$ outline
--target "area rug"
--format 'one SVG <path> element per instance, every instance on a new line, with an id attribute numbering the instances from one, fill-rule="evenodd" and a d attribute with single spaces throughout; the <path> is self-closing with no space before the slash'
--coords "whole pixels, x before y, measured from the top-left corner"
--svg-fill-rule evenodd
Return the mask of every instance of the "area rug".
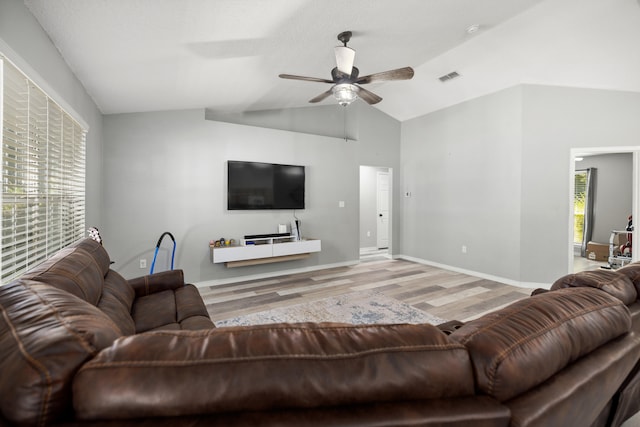
<path id="1" fill-rule="evenodd" d="M 447 321 L 377 292 L 354 292 L 348 294 L 316 300 L 287 307 L 283 307 L 222 320 L 214 322 L 217 327 L 230 326 L 239 326 L 274 323 L 317 322 L 335 322 L 355 324 L 408 323 L 413 324 L 428 323 L 436 325 Z"/>

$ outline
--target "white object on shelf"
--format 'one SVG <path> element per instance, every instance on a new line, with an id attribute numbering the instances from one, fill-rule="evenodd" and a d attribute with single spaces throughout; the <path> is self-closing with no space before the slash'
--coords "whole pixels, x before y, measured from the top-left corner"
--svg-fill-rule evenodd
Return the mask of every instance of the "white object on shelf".
<path id="1" fill-rule="evenodd" d="M 235 267 L 293 260 L 307 257 L 312 253 L 321 251 L 321 240 L 315 239 L 295 240 L 295 236 L 287 236 L 283 237 L 277 237 L 241 240 L 243 246 L 225 247 L 212 247 L 212 263 L 224 263 L 229 267 Z"/>
<path id="2" fill-rule="evenodd" d="M 306 253 L 319 252 L 321 248 L 321 244 L 320 240 L 300 240 L 292 242 L 279 244 L 273 244 L 273 256 L 281 256 L 292 255 L 302 253 Z"/>
<path id="3" fill-rule="evenodd" d="M 256 245 L 254 246 L 268 245 L 286 242 L 296 241 L 296 236 L 292 235 L 287 236 L 282 236 L 262 238 L 242 239 L 240 240 L 242 246 L 247 246 Z"/>
<path id="4" fill-rule="evenodd" d="M 296 219 L 297 220 L 292 221 L 291 224 L 291 234 L 294 238 L 294 240 L 301 240 L 300 223 L 300 221 Z"/>

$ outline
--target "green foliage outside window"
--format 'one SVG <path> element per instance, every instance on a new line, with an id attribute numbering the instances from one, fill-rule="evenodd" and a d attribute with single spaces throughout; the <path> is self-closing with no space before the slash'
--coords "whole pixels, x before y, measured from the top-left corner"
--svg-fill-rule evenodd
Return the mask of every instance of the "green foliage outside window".
<path id="1" fill-rule="evenodd" d="M 574 207 L 574 243 L 581 244 L 583 239 L 584 227 L 584 221 L 586 202 L 587 176 L 586 171 L 576 171 L 575 176 Z"/>

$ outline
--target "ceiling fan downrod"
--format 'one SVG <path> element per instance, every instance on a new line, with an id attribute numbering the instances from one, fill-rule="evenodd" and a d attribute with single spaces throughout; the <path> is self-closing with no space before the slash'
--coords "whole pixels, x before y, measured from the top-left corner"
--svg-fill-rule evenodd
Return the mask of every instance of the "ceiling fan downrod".
<path id="1" fill-rule="evenodd" d="M 352 32 L 350 31 L 345 31 L 338 34 L 337 39 L 341 42 L 343 43 L 344 47 L 347 47 L 347 44 L 350 40 L 352 36 Z"/>

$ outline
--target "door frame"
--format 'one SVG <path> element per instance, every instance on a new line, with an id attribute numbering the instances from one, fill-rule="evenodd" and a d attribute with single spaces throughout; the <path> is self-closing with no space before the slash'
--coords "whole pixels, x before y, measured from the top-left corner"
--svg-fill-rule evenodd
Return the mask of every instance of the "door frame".
<path id="1" fill-rule="evenodd" d="M 390 166 L 378 165 L 374 166 L 374 165 L 363 164 L 359 166 L 359 170 L 364 167 L 375 169 L 385 169 L 389 177 L 389 241 L 387 253 L 391 257 L 393 253 L 393 241 L 394 219 L 394 195 L 395 191 L 394 186 L 394 168 Z M 358 230 L 360 230 L 360 219 L 362 214 L 361 209 L 361 203 L 358 203 Z M 373 213 L 375 216 L 377 225 L 377 203 Z M 358 176 L 361 184 L 362 179 L 362 175 L 361 172 Z M 362 200 L 362 194 L 359 194 L 359 200 Z M 358 240 L 360 240 L 360 235 L 358 231 Z M 375 244 L 377 244 L 377 235 Z M 378 186 L 375 182 L 373 185 Z M 377 196 L 377 189 L 375 189 L 376 194 Z"/>
<path id="2" fill-rule="evenodd" d="M 569 164 L 569 193 L 568 200 L 572 201 L 574 197 L 575 187 L 575 182 L 574 177 L 576 169 L 575 164 L 575 158 L 587 155 L 612 154 L 623 153 L 632 153 L 633 157 L 632 184 L 632 214 L 634 221 L 634 237 L 636 236 L 635 225 L 636 221 L 640 220 L 640 210 L 638 192 L 640 189 L 640 146 L 622 146 L 618 147 L 599 147 L 577 148 L 570 148 Z M 568 244 L 568 273 L 573 273 L 574 251 L 573 245 L 574 207 L 573 203 L 569 201 L 569 214 L 567 238 Z M 632 250 L 632 263 L 639 260 L 638 250 Z"/>
<path id="3" fill-rule="evenodd" d="M 386 225 L 387 239 L 386 237 L 387 242 L 386 246 L 381 245 L 380 231 L 381 227 L 378 219 L 376 219 L 376 245 L 378 249 L 386 248 L 387 250 L 389 249 L 391 233 L 390 234 L 391 226 L 391 179 L 391 174 L 388 170 L 383 172 L 379 170 L 376 173 L 376 196 L 377 218 L 381 217 L 380 216 L 380 175 L 387 175 L 387 189 L 388 193 L 387 200 L 387 227 Z"/>

